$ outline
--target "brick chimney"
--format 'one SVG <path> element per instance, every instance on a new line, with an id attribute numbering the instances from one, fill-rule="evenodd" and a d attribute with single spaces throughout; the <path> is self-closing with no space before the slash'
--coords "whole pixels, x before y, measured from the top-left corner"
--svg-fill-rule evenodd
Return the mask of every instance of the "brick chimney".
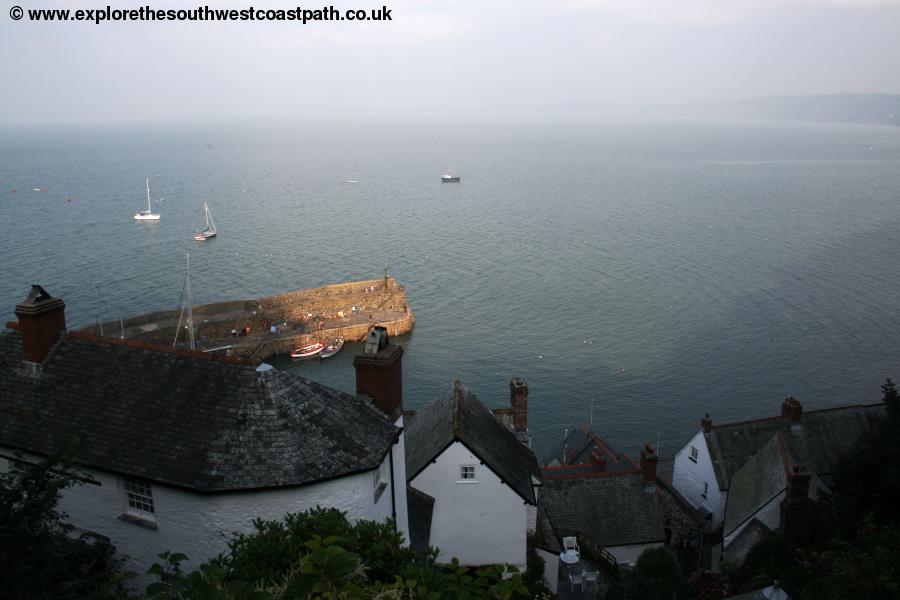
<path id="1" fill-rule="evenodd" d="M 787 482 L 787 492 L 786 496 L 789 501 L 806 501 L 808 498 L 811 476 L 802 466 L 795 464 L 788 475 Z"/>
<path id="2" fill-rule="evenodd" d="M 708 434 L 711 430 L 713 423 L 708 412 L 705 416 L 701 418 L 701 427 L 703 432 Z"/>
<path id="3" fill-rule="evenodd" d="M 510 402 L 513 413 L 513 424 L 516 431 L 527 431 L 528 427 L 528 388 L 526 382 L 521 378 L 515 377 L 510 380 Z"/>
<path id="4" fill-rule="evenodd" d="M 793 423 L 798 423 L 801 421 L 802 411 L 802 406 L 799 400 L 793 397 L 789 397 L 783 401 L 781 416 Z"/>
<path id="5" fill-rule="evenodd" d="M 33 285 L 27 299 L 15 307 L 15 313 L 18 318 L 18 326 L 22 340 L 22 346 L 25 360 L 35 363 L 41 363 L 57 342 L 61 334 L 66 331 L 65 310 L 65 304 L 62 299 L 51 297 L 40 285 Z"/>
<path id="6" fill-rule="evenodd" d="M 796 544 L 807 544 L 812 538 L 812 527 L 814 519 L 814 506 L 809 500 L 808 496 L 811 478 L 810 474 L 801 466 L 794 464 L 787 476 L 787 484 L 786 495 L 781 505 L 781 517 L 783 530 Z"/>
<path id="7" fill-rule="evenodd" d="M 402 396 L 402 362 L 403 348 L 390 344 L 386 328 L 378 326 L 369 332 L 364 353 L 356 356 L 354 362 L 356 373 L 356 392 L 361 395 L 365 395 L 372 399 L 375 406 L 384 412 L 395 423 L 402 414 L 403 407 Z"/>
<path id="8" fill-rule="evenodd" d="M 652 483 L 656 481 L 658 457 L 654 447 L 649 444 L 645 444 L 641 450 L 640 459 L 640 466 L 643 473 L 644 479 L 647 483 Z"/>
<path id="9" fill-rule="evenodd" d="M 601 472 L 605 470 L 606 464 L 606 460 L 601 451 L 600 448 L 595 446 L 590 455 L 590 463 L 596 471 Z"/>

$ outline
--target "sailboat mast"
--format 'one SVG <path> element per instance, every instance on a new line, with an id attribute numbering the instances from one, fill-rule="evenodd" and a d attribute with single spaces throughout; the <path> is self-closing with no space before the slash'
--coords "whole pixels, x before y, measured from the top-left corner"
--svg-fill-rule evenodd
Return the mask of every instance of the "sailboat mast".
<path id="1" fill-rule="evenodd" d="M 206 228 L 209 229 L 210 221 L 209 213 L 208 204 L 207 202 L 204 202 L 205 214 L 206 224 Z"/>
<path id="2" fill-rule="evenodd" d="M 190 349 L 195 351 L 194 325 L 192 313 L 192 300 L 191 295 L 190 272 L 190 256 L 187 252 L 187 281 L 186 285 L 187 291 L 187 301 L 188 319 L 189 339 Z"/>

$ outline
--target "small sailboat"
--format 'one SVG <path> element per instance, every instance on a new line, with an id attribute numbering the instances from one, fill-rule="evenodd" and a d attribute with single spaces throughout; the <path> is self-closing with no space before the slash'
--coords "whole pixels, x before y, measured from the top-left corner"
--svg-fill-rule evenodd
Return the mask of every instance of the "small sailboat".
<path id="1" fill-rule="evenodd" d="M 344 342 L 344 337 L 339 337 L 331 340 L 324 348 L 319 355 L 321 359 L 328 358 L 335 355 L 342 349 Z"/>
<path id="2" fill-rule="evenodd" d="M 453 174 L 449 168 L 447 173 L 441 176 L 441 181 L 445 183 L 450 182 L 459 182 L 462 180 L 458 174 Z"/>
<path id="3" fill-rule="evenodd" d="M 208 205 L 205 201 L 204 204 L 206 224 L 205 229 L 195 231 L 194 239 L 198 241 L 203 241 L 207 239 L 215 237 L 217 235 L 217 231 L 209 210 Z"/>
<path id="4" fill-rule="evenodd" d="M 291 359 L 298 360 L 308 359 L 317 355 L 323 351 L 325 347 L 325 344 L 321 342 L 315 342 L 291 351 L 290 354 Z"/>
<path id="5" fill-rule="evenodd" d="M 152 213 L 151 206 L 151 199 L 149 187 L 149 177 L 146 180 L 146 188 L 147 194 L 148 206 L 147 210 L 143 210 L 136 213 L 132 216 L 136 220 L 147 220 L 158 221 L 161 215 L 158 213 Z"/>

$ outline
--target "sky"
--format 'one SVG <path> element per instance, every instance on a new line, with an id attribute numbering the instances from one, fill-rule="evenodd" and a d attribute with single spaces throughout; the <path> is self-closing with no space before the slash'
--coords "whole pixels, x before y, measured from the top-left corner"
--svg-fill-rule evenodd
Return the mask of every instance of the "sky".
<path id="1" fill-rule="evenodd" d="M 282 0 L 129 0 L 7 0 L 0 16 L 0 126 L 134 122 L 177 122 L 210 119 L 280 119 L 476 117 L 518 116 L 528 118 L 601 113 L 630 107 L 776 95 L 842 93 L 900 93 L 900 0 L 378 0 L 335 0 L 336 9 L 390 7 L 392 21 L 292 23 L 252 22 L 163 22 L 111 23 L 14 21 L 9 7 L 90 9 L 106 7 L 192 8 L 205 1 L 213 8 L 294 8 L 296 3 Z"/>

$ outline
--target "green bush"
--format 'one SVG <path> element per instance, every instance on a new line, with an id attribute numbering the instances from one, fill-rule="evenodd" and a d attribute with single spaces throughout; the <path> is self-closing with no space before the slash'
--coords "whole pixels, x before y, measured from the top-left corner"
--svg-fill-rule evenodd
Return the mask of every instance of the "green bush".
<path id="1" fill-rule="evenodd" d="M 645 600 L 670 600 L 681 585 L 681 568 L 676 555 L 670 548 L 662 546 L 645 549 L 638 558 L 635 568 L 628 578 L 627 587 L 629 598 Z"/>
<path id="2" fill-rule="evenodd" d="M 85 599 L 96 600 L 128 597 L 121 584 L 128 574 L 121 570 L 121 561 L 113 556 L 113 549 L 109 544 L 85 537 L 72 538 L 72 526 L 64 522 L 65 515 L 57 512 L 56 507 L 63 490 L 82 483 L 70 471 L 71 462 L 58 458 L 51 458 L 34 465 L 18 460 L 8 472 L 0 474 L 0 598 L 17 598 L 65 600 Z"/>
<path id="3" fill-rule="evenodd" d="M 437 549 L 418 552 L 403 545 L 403 538 L 392 522 L 359 521 L 351 524 L 339 510 L 318 508 L 307 512 L 287 515 L 282 521 L 255 521 L 255 531 L 249 534 L 236 534 L 229 543 L 228 551 L 195 571 L 186 573 L 181 570 L 185 555 L 165 553 L 149 572 L 160 580 L 146 589 L 146 597 L 151 600 L 300 600 L 315 598 L 354 599 L 422 598 L 426 600 L 463 599 L 521 599 L 534 597 L 534 592 L 513 567 L 492 566 L 476 569 L 460 566 L 456 558 L 448 565 L 437 565 Z"/>

